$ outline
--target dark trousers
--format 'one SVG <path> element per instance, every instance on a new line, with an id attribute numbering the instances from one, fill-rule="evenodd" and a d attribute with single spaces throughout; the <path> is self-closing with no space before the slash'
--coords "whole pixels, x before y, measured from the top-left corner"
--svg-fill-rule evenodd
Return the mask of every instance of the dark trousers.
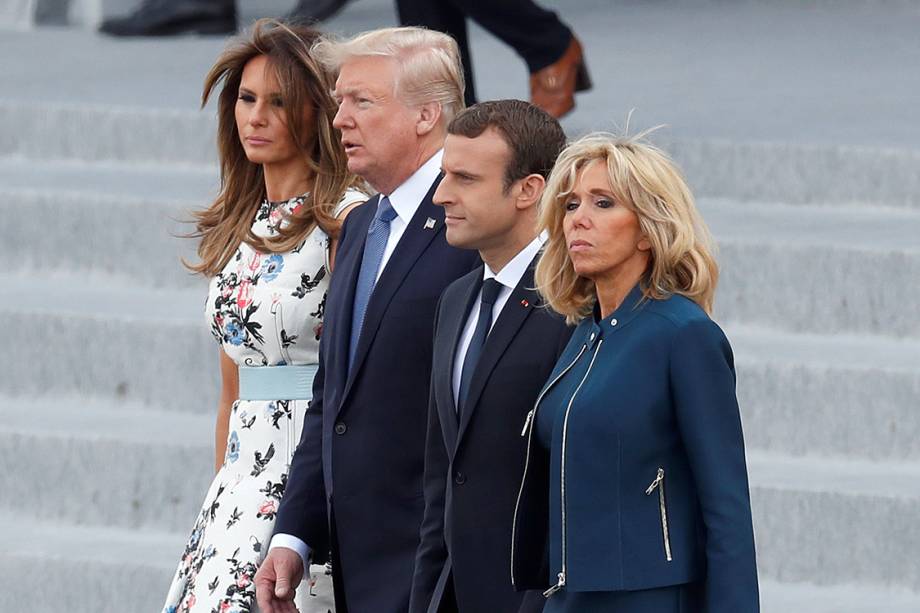
<path id="1" fill-rule="evenodd" d="M 330 532 L 331 542 L 335 544 L 332 549 L 331 556 L 333 590 L 336 613 L 348 613 L 345 595 L 344 584 L 344 580 L 342 573 L 341 565 L 338 560 L 337 532 L 334 514 L 331 514 L 330 521 Z"/>
<path id="2" fill-rule="evenodd" d="M 557 61 L 565 52 L 571 40 L 571 30 L 561 22 L 555 13 L 540 7 L 530 0 L 396 0 L 401 25 L 423 26 L 450 34 L 458 43 L 464 68 L 467 105 L 474 104 L 476 100 L 469 46 L 466 17 L 470 17 L 485 29 L 510 46 L 524 59 L 531 74 Z"/>

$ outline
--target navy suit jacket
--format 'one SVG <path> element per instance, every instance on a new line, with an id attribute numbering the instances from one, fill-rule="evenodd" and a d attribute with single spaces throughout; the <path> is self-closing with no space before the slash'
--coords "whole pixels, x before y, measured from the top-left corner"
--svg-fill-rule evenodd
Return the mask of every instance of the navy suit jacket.
<path id="1" fill-rule="evenodd" d="M 698 581 L 703 585 L 705 613 L 756 613 L 759 609 L 755 548 L 741 422 L 735 392 L 735 378 L 732 351 L 722 331 L 699 306 L 679 294 L 663 300 L 644 299 L 637 285 L 613 314 L 604 319 L 589 316 L 579 324 L 552 375 L 530 423 L 530 461 L 521 490 L 522 506 L 528 498 L 544 501 L 549 490 L 550 528 L 550 576 L 529 558 L 515 558 L 516 585 L 540 588 L 555 580 L 565 563 L 565 589 L 571 591 L 639 590 Z M 515 543 L 524 543 L 546 531 L 546 516 L 517 514 Z M 552 447 L 548 455 L 534 432 L 542 417 L 552 419 Z M 561 522 L 567 526 L 563 550 Z"/>
<path id="2" fill-rule="evenodd" d="M 327 299 L 313 399 L 305 417 L 301 440 L 292 461 L 290 476 L 277 516 L 275 532 L 294 535 L 311 546 L 314 562 L 323 562 L 331 549 L 336 567 L 337 611 L 356 613 L 400 613 L 407 610 L 420 524 L 424 509 L 423 486 L 424 451 L 432 349 L 433 320 L 437 301 L 445 287 L 480 263 L 478 253 L 450 248 L 445 239 L 443 209 L 431 203 L 439 180 L 434 183 L 410 222 L 381 274 L 369 302 L 351 370 L 347 368 L 353 301 L 368 228 L 376 211 L 379 196 L 358 207 L 345 219 Z"/>
<path id="3" fill-rule="evenodd" d="M 482 284 L 483 270 L 481 266 L 449 286 L 442 296 L 436 320 L 425 473 L 425 514 L 414 576 L 410 613 L 436 613 L 442 605 L 447 581 L 453 580 L 457 608 L 463 613 L 508 613 L 517 612 L 540 613 L 546 601 L 540 592 L 520 593 L 513 589 L 510 576 L 510 555 L 513 512 L 525 458 L 526 439 L 520 436 L 525 417 L 573 331 L 560 316 L 542 306 L 534 287 L 533 268 L 529 268 L 511 294 L 489 334 L 470 384 L 467 406 L 458 417 L 452 385 L 456 352 L 465 324 Z M 544 557 L 545 537 L 527 544 L 531 556 Z M 446 602 L 442 610 L 453 610 L 454 603 Z"/>

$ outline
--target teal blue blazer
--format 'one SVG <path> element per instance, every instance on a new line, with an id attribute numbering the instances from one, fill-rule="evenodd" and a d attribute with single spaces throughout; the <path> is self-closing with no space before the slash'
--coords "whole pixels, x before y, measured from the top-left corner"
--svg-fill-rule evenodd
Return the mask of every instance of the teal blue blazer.
<path id="1" fill-rule="evenodd" d="M 645 299 L 637 285 L 614 313 L 602 320 L 597 313 L 581 322 L 557 363 L 524 429 L 531 441 L 517 509 L 533 508 L 536 501 L 548 509 L 548 517 L 535 512 L 514 517 L 514 550 L 550 528 L 549 578 L 537 559 L 525 556 L 513 558 L 512 578 L 519 589 L 559 585 L 570 591 L 640 590 L 700 581 L 707 613 L 756 613 L 760 608 L 750 501 L 741 422 L 735 391 L 735 374 L 731 347 L 719 326 L 695 303 L 681 295 L 662 300 Z M 536 424 L 552 424 L 550 451 L 537 441 Z"/>

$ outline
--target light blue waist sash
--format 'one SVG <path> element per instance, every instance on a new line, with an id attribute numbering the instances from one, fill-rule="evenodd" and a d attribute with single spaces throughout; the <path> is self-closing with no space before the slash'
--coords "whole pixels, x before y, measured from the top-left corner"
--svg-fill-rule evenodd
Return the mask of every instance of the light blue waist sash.
<path id="1" fill-rule="evenodd" d="M 308 365 L 292 365 L 249 367 L 243 366 L 239 367 L 239 399 L 244 400 L 312 400 L 312 390 L 313 380 L 318 368 L 316 364 Z"/>

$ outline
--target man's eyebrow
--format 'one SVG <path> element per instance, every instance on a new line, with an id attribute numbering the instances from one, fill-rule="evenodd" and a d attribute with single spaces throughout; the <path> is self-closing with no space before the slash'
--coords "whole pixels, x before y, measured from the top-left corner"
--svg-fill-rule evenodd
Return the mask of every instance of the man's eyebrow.
<path id="1" fill-rule="evenodd" d="M 462 167 L 451 169 L 446 168 L 442 165 L 441 170 L 442 174 L 446 174 L 449 172 L 456 175 L 460 175 L 471 178 L 477 178 L 480 176 L 476 173 Z"/>

